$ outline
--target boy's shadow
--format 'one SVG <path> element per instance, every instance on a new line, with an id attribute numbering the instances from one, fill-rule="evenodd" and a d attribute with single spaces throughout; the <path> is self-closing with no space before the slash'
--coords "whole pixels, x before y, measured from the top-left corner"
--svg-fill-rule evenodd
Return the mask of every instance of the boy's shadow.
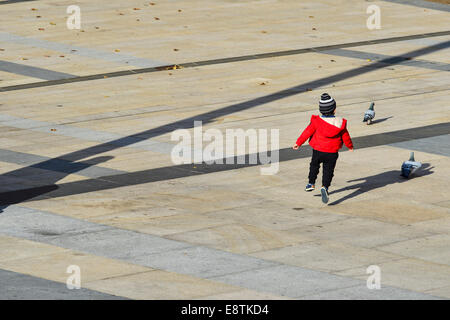
<path id="1" fill-rule="evenodd" d="M 399 183 L 403 183 L 408 181 L 408 179 L 400 176 L 400 170 L 390 170 L 392 171 L 385 172 L 375 175 L 357 179 L 346 181 L 349 182 L 355 182 L 360 181 L 360 182 L 351 186 L 332 191 L 331 190 L 330 195 L 349 190 L 354 190 L 353 192 L 329 204 L 330 205 L 336 205 L 344 201 L 352 198 L 369 191 L 386 186 L 392 184 Z M 423 163 L 421 168 L 415 172 L 412 178 L 416 178 L 432 174 L 435 171 L 430 171 L 435 167 L 431 167 L 429 163 Z"/>

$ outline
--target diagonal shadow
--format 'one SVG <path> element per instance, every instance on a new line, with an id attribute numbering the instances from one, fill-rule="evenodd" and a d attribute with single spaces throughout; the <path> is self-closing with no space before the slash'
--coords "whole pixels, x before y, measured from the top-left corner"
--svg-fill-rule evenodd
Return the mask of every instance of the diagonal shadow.
<path id="1" fill-rule="evenodd" d="M 164 125 L 94 146 L 68 153 L 64 155 L 51 159 L 42 162 L 32 166 L 47 167 L 56 159 L 68 161 L 71 163 L 99 154 L 110 151 L 168 133 L 177 129 L 188 129 L 193 127 L 194 121 L 203 121 L 203 123 L 209 123 L 219 117 L 248 109 L 314 89 L 339 81 L 388 67 L 410 59 L 416 57 L 438 51 L 450 47 L 450 41 L 446 41 L 397 56 L 384 59 L 370 65 L 366 65 L 346 71 L 327 77 L 305 83 L 261 97 L 253 99 L 208 112 L 197 115 Z M 64 177 L 69 173 L 60 173 L 50 179 L 41 181 L 41 185 L 46 188 L 38 188 L 40 193 L 34 192 L 29 193 L 24 192 L 14 203 L 19 203 L 54 190 L 45 190 Z M 30 166 L 12 171 L 1 175 L 2 178 L 11 174 L 21 177 L 26 177 Z M 7 203 L 12 204 L 9 200 Z"/>
<path id="2" fill-rule="evenodd" d="M 92 166 L 94 166 L 107 161 L 113 158 L 112 156 L 100 156 L 102 157 L 97 157 L 81 162 L 67 162 L 56 171 L 41 170 L 41 164 L 35 164 L 8 172 L 1 175 L 2 186 L 0 188 L 3 191 L 5 187 L 9 189 L 11 183 L 23 181 L 24 177 L 28 179 L 27 184 L 23 185 L 26 188 L 17 190 L 20 195 L 17 204 L 34 196 L 33 192 L 30 192 L 29 185 L 38 186 L 44 186 L 40 193 L 44 194 L 58 189 L 56 182 L 71 174 L 78 172 Z M 5 203 L 0 203 L 0 214 L 8 205 Z"/>
<path id="3" fill-rule="evenodd" d="M 385 172 L 378 174 L 357 179 L 346 181 L 349 182 L 359 182 L 359 183 L 330 192 L 330 195 L 333 195 L 337 193 L 350 190 L 354 190 L 353 192 L 329 204 L 330 205 L 336 205 L 341 203 L 347 200 L 358 196 L 369 191 L 387 186 L 388 185 L 407 182 L 409 180 L 399 175 L 401 174 L 399 170 L 390 170 L 392 171 Z M 429 163 L 424 163 L 419 171 L 415 172 L 414 177 L 420 177 L 429 175 L 435 172 L 431 170 L 435 167 L 431 167 Z"/>
<path id="4" fill-rule="evenodd" d="M 0 5 L 4 5 L 23 2 L 37 1 L 35 0 L 8 0 L 0 2 Z"/>

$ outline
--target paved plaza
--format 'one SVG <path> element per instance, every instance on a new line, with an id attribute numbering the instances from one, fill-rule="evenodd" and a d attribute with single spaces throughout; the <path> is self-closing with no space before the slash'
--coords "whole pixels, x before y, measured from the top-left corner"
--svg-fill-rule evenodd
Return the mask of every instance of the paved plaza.
<path id="1" fill-rule="evenodd" d="M 450 299 L 450 6 L 446 1 L 282 0 L 152 0 L 97 0 L 0 0 L 0 273 L 0 299 L 251 299 Z M 345 118 L 356 150 L 341 149 L 330 191 L 330 203 L 322 203 L 319 190 L 305 192 L 312 148 L 305 143 L 297 152 L 291 148 L 313 114 L 319 114 L 318 100 L 325 91 L 337 101 L 337 114 Z M 250 162 L 255 153 L 246 142 L 235 145 L 237 154 L 221 164 L 193 161 L 209 142 L 194 146 L 195 134 L 209 131 L 226 135 L 227 130 L 266 132 L 271 162 Z M 422 166 L 410 179 L 400 177 L 400 168 L 412 151 Z M 190 163 L 177 162 L 172 153 L 177 146 L 193 152 Z M 369 28 L 369 5 L 380 8 L 380 28 Z M 375 103 L 376 118 L 370 126 L 361 121 L 371 102 Z M 80 28 L 69 29 L 72 13 L 70 5 L 80 8 Z M 192 142 L 173 139 L 175 132 L 190 133 Z M 79 275 L 81 289 L 68 289 L 68 283 Z M 381 288 L 371 288 L 368 278 L 377 275 Z M 201 129 L 193 121 L 201 121 Z"/>

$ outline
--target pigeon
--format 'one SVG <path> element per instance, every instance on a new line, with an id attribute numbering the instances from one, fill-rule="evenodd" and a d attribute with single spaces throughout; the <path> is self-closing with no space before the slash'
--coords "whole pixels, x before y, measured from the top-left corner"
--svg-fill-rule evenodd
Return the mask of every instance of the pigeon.
<path id="1" fill-rule="evenodd" d="M 365 112 L 363 122 L 367 122 L 367 125 L 371 124 L 373 119 L 374 119 L 375 115 L 374 106 L 374 102 L 372 102 L 368 110 Z"/>
<path id="2" fill-rule="evenodd" d="M 410 152 L 410 157 L 408 161 L 403 162 L 401 169 L 401 176 L 408 178 L 422 166 L 422 163 L 415 161 L 414 156 L 414 152 Z"/>

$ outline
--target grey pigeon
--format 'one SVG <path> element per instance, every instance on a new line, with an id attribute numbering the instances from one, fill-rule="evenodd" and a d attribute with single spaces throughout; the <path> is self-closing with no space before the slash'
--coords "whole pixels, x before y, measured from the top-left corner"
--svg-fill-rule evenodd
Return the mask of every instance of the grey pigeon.
<path id="1" fill-rule="evenodd" d="M 374 119 L 375 115 L 374 106 L 374 102 L 372 102 L 368 110 L 365 112 L 363 122 L 367 122 L 367 125 L 371 124 L 373 119 Z"/>
<path id="2" fill-rule="evenodd" d="M 410 152 L 410 157 L 408 161 L 403 162 L 401 169 L 401 176 L 408 178 L 422 166 L 422 163 L 415 161 L 414 156 L 414 152 Z"/>

